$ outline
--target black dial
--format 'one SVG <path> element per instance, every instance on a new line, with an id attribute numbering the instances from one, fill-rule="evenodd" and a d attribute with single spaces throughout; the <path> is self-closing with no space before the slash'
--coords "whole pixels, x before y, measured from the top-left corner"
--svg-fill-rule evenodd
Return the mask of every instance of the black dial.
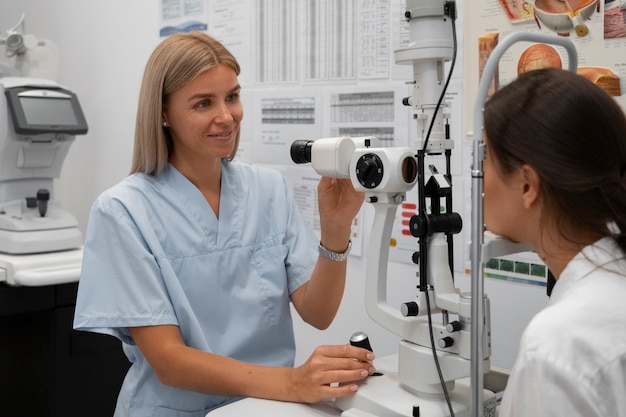
<path id="1" fill-rule="evenodd" d="M 375 154 L 364 154 L 359 159 L 356 165 L 356 177 L 361 185 L 366 188 L 375 188 L 380 184 L 383 178 L 384 170 L 382 160 Z"/>

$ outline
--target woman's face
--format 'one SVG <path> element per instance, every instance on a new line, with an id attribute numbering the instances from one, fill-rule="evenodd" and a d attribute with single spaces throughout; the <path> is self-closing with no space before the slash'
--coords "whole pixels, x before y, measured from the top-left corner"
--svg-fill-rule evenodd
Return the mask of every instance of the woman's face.
<path id="1" fill-rule="evenodd" d="M 169 127 L 173 145 L 173 150 L 170 160 L 183 160 L 191 161 L 208 157 L 221 159 L 229 156 L 233 151 L 243 115 L 243 109 L 240 99 L 240 88 L 235 71 L 226 64 L 220 64 L 202 73 L 182 88 L 170 94 L 164 105 L 164 120 Z"/>
<path id="2" fill-rule="evenodd" d="M 486 139 L 487 148 L 486 157 L 483 163 L 484 187 L 484 220 L 487 230 L 515 241 L 520 241 L 520 228 L 523 228 L 524 218 L 521 184 L 518 181 L 520 173 L 512 173 L 511 175 L 503 176 L 498 169 L 495 156 L 490 153 L 488 141 Z"/>

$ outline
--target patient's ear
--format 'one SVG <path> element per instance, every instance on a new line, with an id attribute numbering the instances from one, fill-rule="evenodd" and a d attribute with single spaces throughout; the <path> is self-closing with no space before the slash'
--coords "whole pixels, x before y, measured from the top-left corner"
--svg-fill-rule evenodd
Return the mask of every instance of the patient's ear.
<path id="1" fill-rule="evenodd" d="M 523 205 L 527 210 L 539 201 L 541 194 L 541 182 L 538 174 L 530 165 L 524 164 L 521 168 L 522 194 Z"/>

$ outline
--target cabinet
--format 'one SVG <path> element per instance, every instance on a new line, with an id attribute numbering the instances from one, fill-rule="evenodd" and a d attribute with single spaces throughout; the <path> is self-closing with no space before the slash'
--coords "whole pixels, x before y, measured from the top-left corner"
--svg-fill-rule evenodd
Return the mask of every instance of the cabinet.
<path id="1" fill-rule="evenodd" d="M 61 417 L 112 417 L 121 383 L 130 364 L 123 353 L 120 341 L 111 336 L 75 331 L 72 326 L 78 283 L 36 287 L 13 287 L 0 284 L 0 404 L 1 414 L 16 417 L 22 416 Z"/>

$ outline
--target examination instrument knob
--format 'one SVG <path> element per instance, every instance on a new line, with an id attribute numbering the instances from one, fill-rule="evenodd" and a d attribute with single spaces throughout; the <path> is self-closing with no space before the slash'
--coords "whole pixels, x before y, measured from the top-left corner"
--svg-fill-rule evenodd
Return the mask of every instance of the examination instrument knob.
<path id="1" fill-rule="evenodd" d="M 401 314 L 405 317 L 410 317 L 417 316 L 419 312 L 419 307 L 416 301 L 411 301 L 409 302 L 403 303 L 401 306 Z"/>
<path id="2" fill-rule="evenodd" d="M 446 330 L 450 333 L 456 332 L 461 330 L 463 325 L 462 324 L 460 321 L 454 321 L 452 322 L 451 322 L 446 326 Z"/>
<path id="3" fill-rule="evenodd" d="M 46 189 L 40 189 L 37 191 L 36 198 L 39 211 L 41 217 L 45 217 L 46 214 L 48 209 L 48 202 L 50 199 L 50 192 Z"/>
<path id="4" fill-rule="evenodd" d="M 373 352 L 373 351 L 370 344 L 368 335 L 364 332 L 360 331 L 355 333 L 351 336 L 350 340 L 350 344 L 353 346 L 360 347 L 368 350 Z"/>
<path id="5" fill-rule="evenodd" d="M 454 339 L 450 337 L 444 337 L 438 341 L 438 346 L 443 349 L 443 348 L 447 348 L 452 346 L 454 343 Z"/>

